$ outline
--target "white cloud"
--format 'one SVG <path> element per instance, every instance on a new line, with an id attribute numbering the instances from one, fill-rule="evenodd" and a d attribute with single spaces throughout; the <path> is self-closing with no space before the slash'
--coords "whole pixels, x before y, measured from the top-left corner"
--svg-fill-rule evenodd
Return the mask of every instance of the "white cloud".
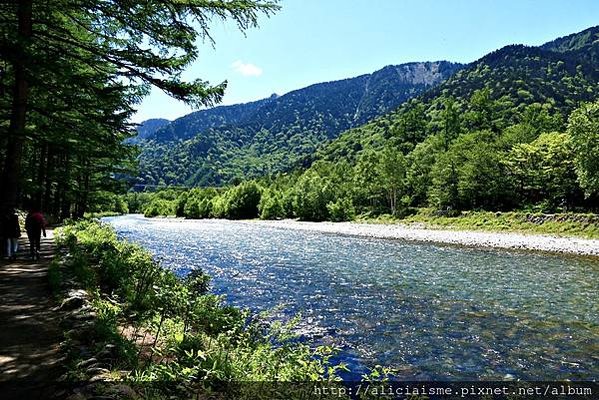
<path id="1" fill-rule="evenodd" d="M 259 76 L 262 74 L 263 70 L 259 67 L 253 64 L 249 63 L 245 63 L 240 60 L 236 60 L 230 65 L 234 70 L 244 76 Z"/>

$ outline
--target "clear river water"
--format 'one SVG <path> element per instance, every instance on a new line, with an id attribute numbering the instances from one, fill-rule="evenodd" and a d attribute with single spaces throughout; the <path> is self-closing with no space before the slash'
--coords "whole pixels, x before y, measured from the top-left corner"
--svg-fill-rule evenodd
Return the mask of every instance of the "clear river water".
<path id="1" fill-rule="evenodd" d="M 397 368 L 401 379 L 444 380 L 501 379 L 508 375 L 514 378 L 536 380 L 575 379 L 599 379 L 599 261 L 590 258 L 561 256 L 539 253 L 479 249 L 345 236 L 260 226 L 248 221 L 148 219 L 136 215 L 105 218 L 120 235 L 149 249 L 164 266 L 183 276 L 193 269 L 200 268 L 212 277 L 212 292 L 225 295 L 228 303 L 256 311 L 273 310 L 275 317 L 285 319 L 300 312 L 303 319 L 298 328 L 304 339 L 315 344 L 334 344 L 343 349 L 337 359 L 348 363 L 357 377 L 368 367 L 379 364 Z"/>

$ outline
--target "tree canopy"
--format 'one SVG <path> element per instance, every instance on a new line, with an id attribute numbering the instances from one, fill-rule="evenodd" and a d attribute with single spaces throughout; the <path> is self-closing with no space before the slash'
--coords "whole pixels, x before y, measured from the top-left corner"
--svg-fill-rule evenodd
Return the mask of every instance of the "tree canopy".
<path id="1" fill-rule="evenodd" d="M 122 141 L 133 133 L 133 126 L 128 122 L 135 106 L 153 85 L 173 97 L 195 106 L 209 106 L 220 102 L 227 82 L 214 85 L 200 79 L 188 82 L 180 77 L 187 66 L 198 58 L 197 40 L 213 42 L 209 25 L 215 20 L 231 20 L 243 31 L 256 26 L 260 14 L 270 15 L 278 9 L 276 2 L 244 0 L 227 1 L 215 0 L 77 1 L 55 0 L 23 0 L 4 2 L 0 11 L 2 75 L 0 105 L 8 123 L 1 123 L 2 196 L 0 202 L 5 208 L 28 200 L 40 207 L 62 211 L 65 216 L 74 211 L 80 214 L 85 211 L 95 191 L 115 188 L 115 178 L 127 171 L 134 154 Z"/>

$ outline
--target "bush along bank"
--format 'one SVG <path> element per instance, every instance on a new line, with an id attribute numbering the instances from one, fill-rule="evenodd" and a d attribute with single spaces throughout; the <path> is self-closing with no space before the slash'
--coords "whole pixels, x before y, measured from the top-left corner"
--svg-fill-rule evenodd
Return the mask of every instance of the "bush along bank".
<path id="1" fill-rule="evenodd" d="M 146 217 L 173 216 L 195 219 L 211 218 L 244 219 L 258 218 L 268 220 L 289 218 L 311 221 L 353 221 L 379 223 L 399 223 L 432 229 L 474 230 L 554 235 L 568 237 L 579 237 L 593 239 L 599 238 L 599 216 L 595 213 L 569 212 L 545 213 L 537 208 L 512 211 L 458 210 L 454 209 L 442 210 L 434 208 L 423 208 L 407 207 L 399 209 L 394 215 L 385 210 L 375 212 L 364 209 L 356 209 L 351 201 L 346 198 L 321 197 L 325 192 L 319 191 L 315 194 L 307 194 L 295 191 L 275 191 L 256 182 L 245 182 L 230 188 L 197 188 L 186 190 L 166 189 L 151 193 L 130 193 L 125 196 L 131 210 L 144 213 Z"/>
<path id="2" fill-rule="evenodd" d="M 347 368 L 342 364 L 335 365 L 330 361 L 335 349 L 327 346 L 313 347 L 301 342 L 292 332 L 292 323 L 269 322 L 264 316 L 250 316 L 249 312 L 225 305 L 221 297 L 208 292 L 209 277 L 196 271 L 181 279 L 159 265 L 148 252 L 137 245 L 119 239 L 111 228 L 96 221 L 80 221 L 59 229 L 56 238 L 61 253 L 50 269 L 50 283 L 57 295 L 63 297 L 60 309 L 72 316 L 65 321 L 67 372 L 63 378 L 64 382 L 80 382 L 75 390 L 79 400 L 100 395 L 109 398 L 310 398 L 311 385 L 292 385 L 298 382 L 320 382 L 339 386 L 339 373 Z"/>

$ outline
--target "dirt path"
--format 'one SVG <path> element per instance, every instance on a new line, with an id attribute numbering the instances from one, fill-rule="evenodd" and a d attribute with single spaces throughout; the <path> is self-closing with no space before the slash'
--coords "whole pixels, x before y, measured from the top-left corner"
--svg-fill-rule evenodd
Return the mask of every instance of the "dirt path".
<path id="1" fill-rule="evenodd" d="M 57 312 L 52 310 L 55 305 L 52 301 L 47 278 L 48 266 L 53 256 L 54 249 L 51 230 L 48 230 L 48 238 L 42 238 L 41 251 L 42 255 L 40 261 L 32 261 L 27 258 L 29 247 L 26 239 L 21 240 L 17 261 L 0 261 L 0 399 L 46 399 L 51 397 L 55 380 L 61 373 L 61 357 L 59 351 L 59 344 L 62 339 Z"/>

